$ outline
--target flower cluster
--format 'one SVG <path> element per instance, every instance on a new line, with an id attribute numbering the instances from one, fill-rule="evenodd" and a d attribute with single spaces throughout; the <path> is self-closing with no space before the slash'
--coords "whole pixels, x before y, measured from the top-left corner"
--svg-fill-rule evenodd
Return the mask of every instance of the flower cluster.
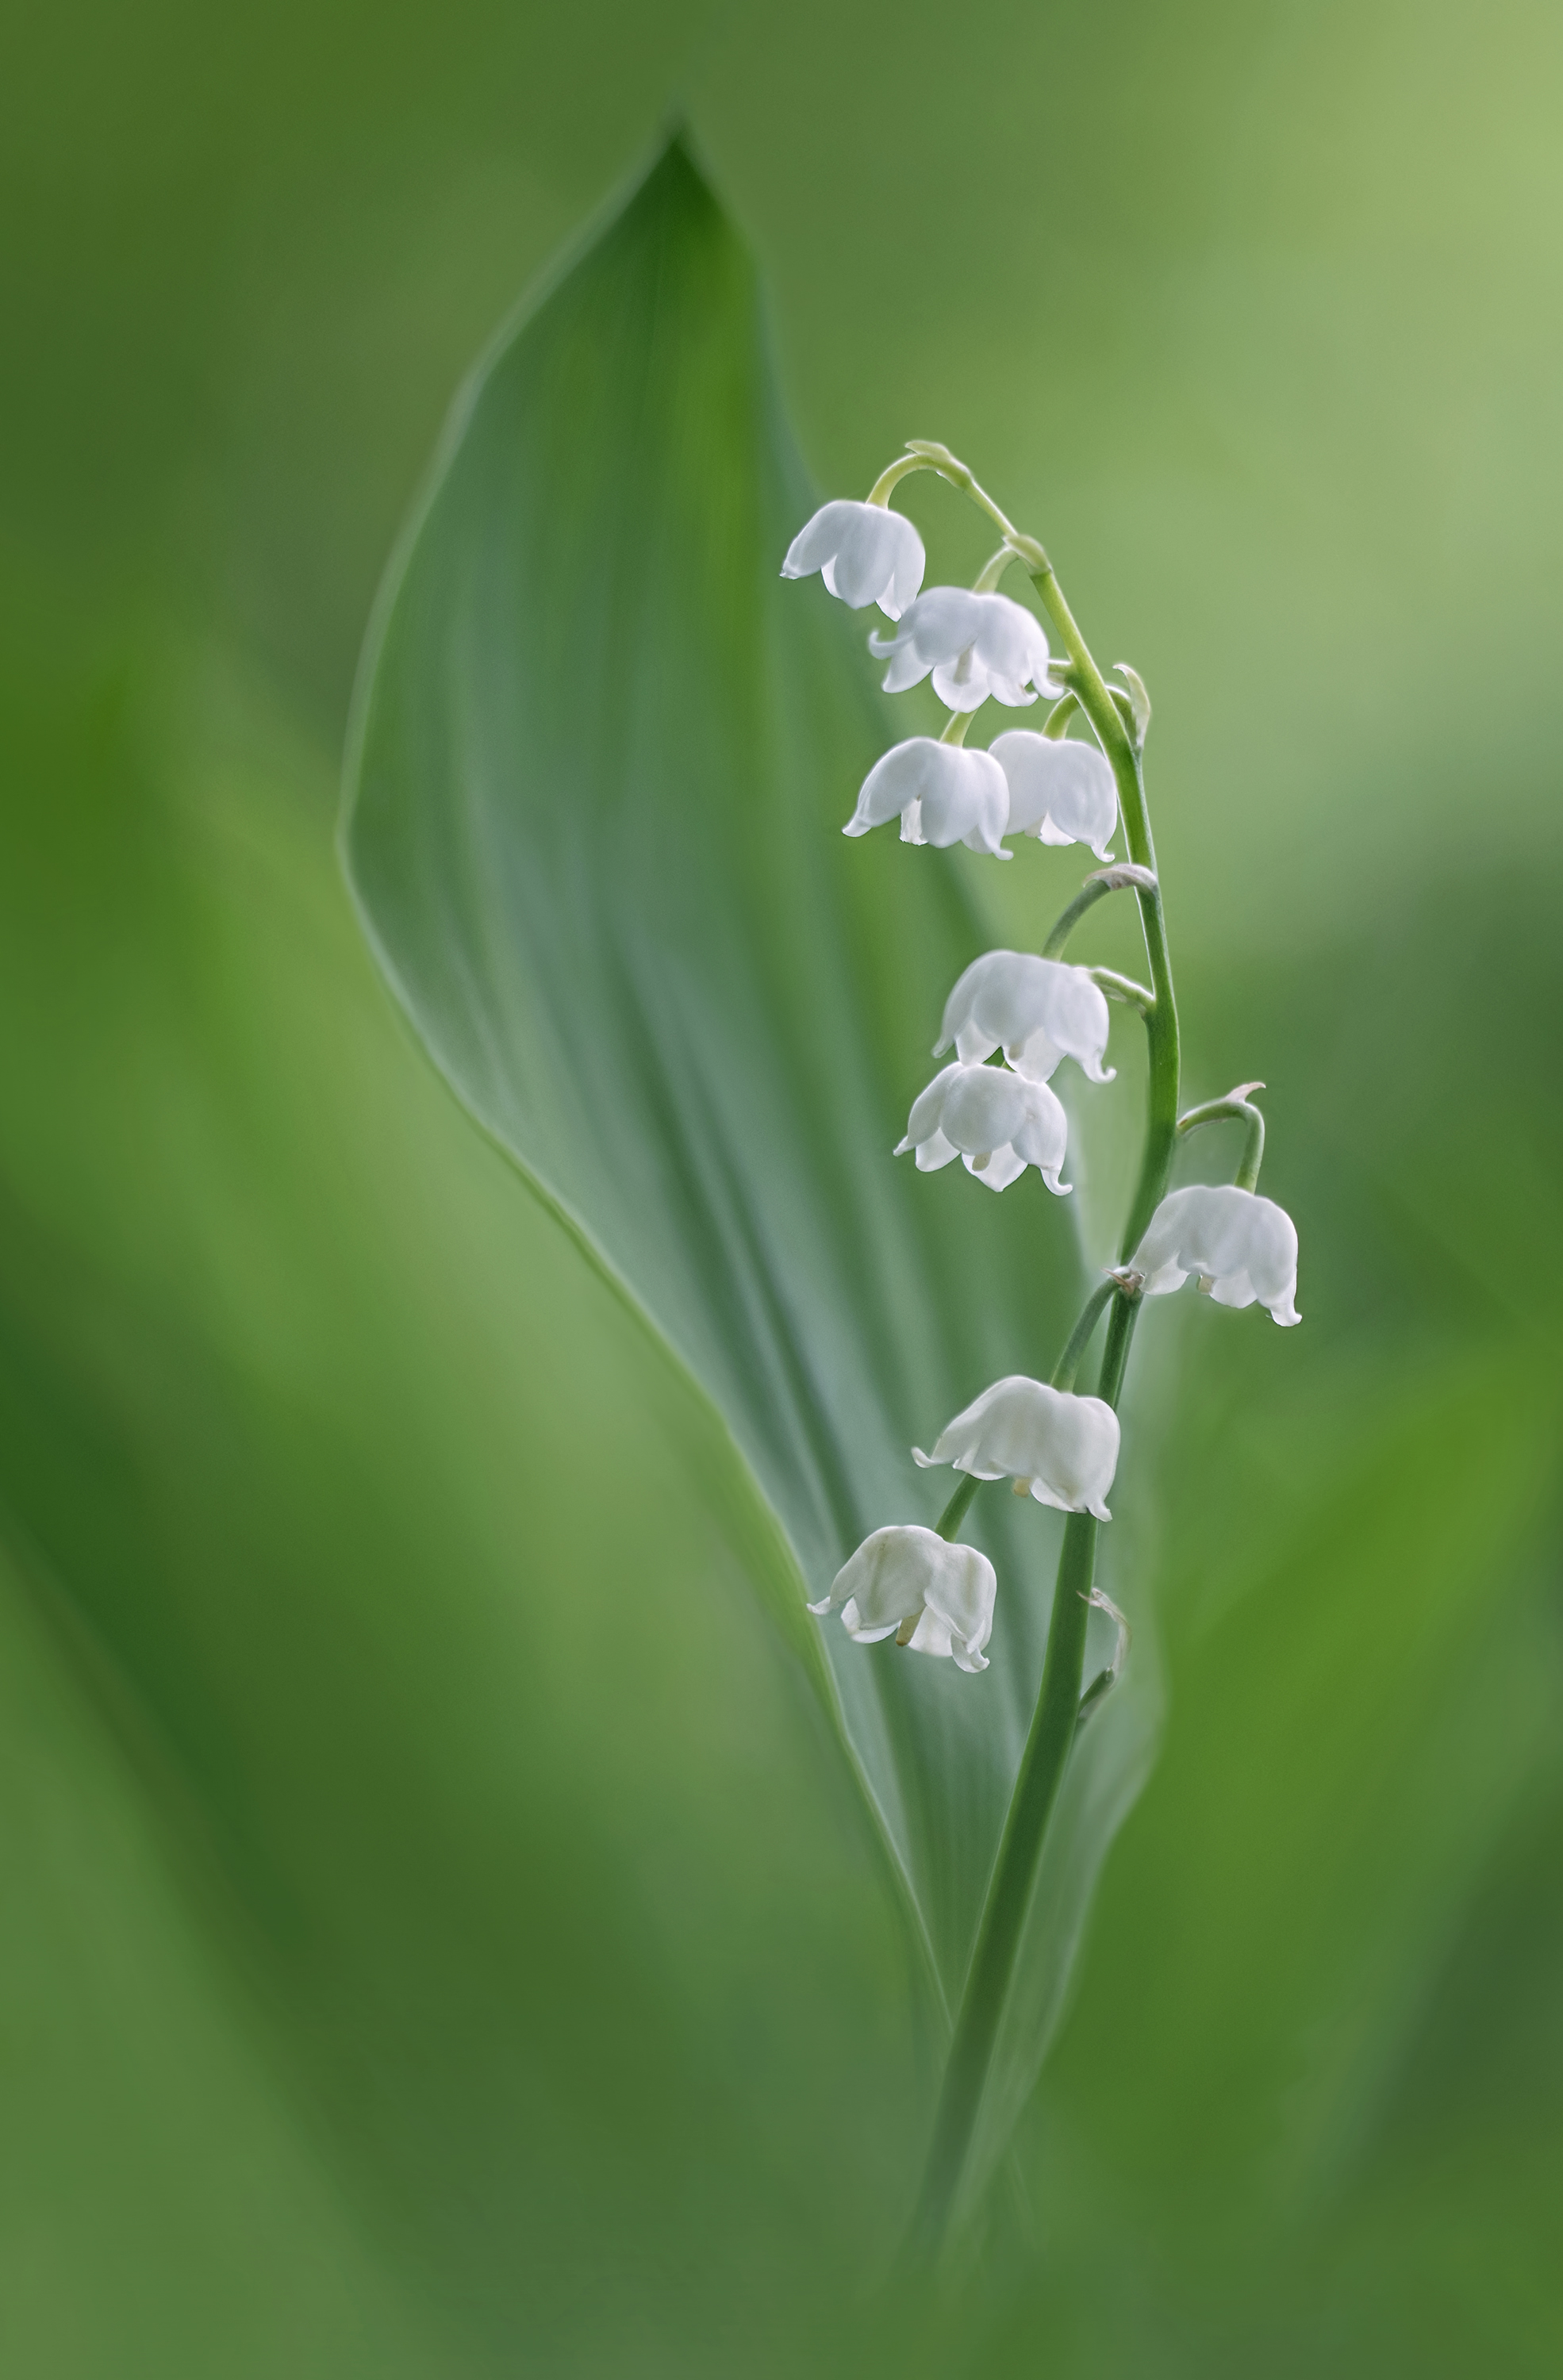
<path id="1" fill-rule="evenodd" d="M 1097 1086 L 1114 1079 L 1106 1062 L 1110 1018 L 1103 986 L 1141 1008 L 1156 1046 L 1171 1031 L 1171 1106 L 1160 1129 L 1241 1117 L 1250 1130 L 1239 1181 L 1229 1185 L 1193 1184 L 1160 1196 L 1132 1257 L 1108 1276 L 1084 1313 L 1050 1384 L 1019 1375 L 997 1380 L 949 1422 L 919 1466 L 948 1464 L 965 1475 L 938 1529 L 898 1524 L 874 1531 L 839 1571 L 829 1595 L 808 1608 L 821 1618 L 838 1611 L 850 1636 L 862 1644 L 893 1638 L 974 1673 L 987 1667 L 997 1576 L 986 1555 L 954 1539 L 976 1481 L 1012 1480 L 1017 1495 L 1103 1523 L 1121 1447 L 1118 1417 L 1108 1397 L 1075 1393 L 1074 1370 L 1105 1300 L 1125 1306 L 1177 1290 L 1192 1275 L 1216 1304 L 1262 1305 L 1283 1325 L 1296 1324 L 1297 1236 L 1289 1217 L 1255 1190 L 1264 1121 L 1246 1097 L 1254 1084 L 1176 1120 L 1177 1052 L 1157 881 L 1154 873 L 1136 761 L 1149 719 L 1149 698 L 1134 672 L 1120 665 L 1124 686 L 1111 689 L 1095 674 L 1040 549 L 1018 533 L 944 448 L 910 448 L 865 501 L 826 504 L 795 537 L 782 567 L 789 578 L 818 572 L 830 592 L 855 610 L 875 603 L 894 625 L 868 647 L 886 664 L 883 689 L 891 695 L 927 683 L 951 715 L 941 735 L 915 735 L 896 743 L 869 770 L 843 832 L 859 837 L 897 819 L 903 843 L 977 852 L 1008 860 L 1007 841 L 1023 834 L 1054 845 L 1079 844 L 1110 862 L 1109 844 L 1120 821 L 1121 773 L 1132 859 L 1090 878 L 1048 938 L 1048 954 L 995 949 L 975 959 L 957 979 L 946 1002 L 935 1057 L 955 1052 L 912 1104 L 898 1155 L 911 1151 L 923 1172 L 961 1160 L 974 1177 L 1000 1193 L 1033 1167 L 1054 1194 L 1067 1194 L 1065 1109 L 1049 1085 L 1065 1058 Z M 937 468 L 990 513 L 1003 531 L 1004 544 L 972 589 L 923 585 L 926 552 L 914 525 L 890 508 L 889 492 L 909 469 Z M 1105 892 L 1133 889 L 1140 901 L 1159 994 L 1055 955 L 1080 916 Z M 1030 569 L 1070 643 L 1071 661 L 1053 656 L 1041 619 L 997 589 L 997 579 L 1012 560 Z M 972 716 L 990 698 L 1010 710 L 1039 700 L 1057 705 L 1042 732 L 1016 727 L 997 735 L 986 749 L 966 748 Z M 1167 1179 L 1164 1153 L 1142 1193 L 1148 1206 Z M 1085 710 L 1095 741 L 1070 737 L 1076 710 Z M 1157 999 L 1169 1003 L 1157 1044 Z"/>
<path id="2" fill-rule="evenodd" d="M 1106 860 L 1118 812 L 1110 768 L 1101 752 L 1078 741 L 1058 740 L 1019 728 L 999 735 L 986 752 L 928 736 L 913 736 L 895 746 L 877 761 L 860 789 L 856 808 L 842 832 L 857 837 L 899 817 L 903 842 L 943 847 L 957 843 L 1007 860 L 1002 839 L 1024 832 L 1051 844 L 1084 843 Z M 1003 701 L 1017 698 L 995 685 L 986 689 Z"/>

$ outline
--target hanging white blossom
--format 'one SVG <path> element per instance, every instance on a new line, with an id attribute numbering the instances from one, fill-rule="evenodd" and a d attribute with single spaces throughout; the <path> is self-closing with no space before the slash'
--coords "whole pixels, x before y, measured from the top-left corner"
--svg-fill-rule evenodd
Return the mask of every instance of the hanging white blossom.
<path id="1" fill-rule="evenodd" d="M 1071 1188 L 1058 1180 L 1067 1148 L 1067 1120 L 1061 1104 L 1047 1085 L 1001 1068 L 954 1062 L 945 1067 L 916 1099 L 911 1111 L 906 1134 L 893 1153 L 915 1149 L 919 1171 L 938 1170 L 961 1155 L 969 1172 L 1000 1192 L 1034 1163 L 1051 1192 L 1066 1196 Z"/>
<path id="2" fill-rule="evenodd" d="M 975 711 L 989 695 L 1002 704 L 1018 708 L 1059 690 L 1048 680 L 1049 650 L 1041 623 L 1026 608 L 1000 594 L 938 586 L 922 593 L 907 611 L 893 637 L 870 636 L 870 651 L 891 662 L 882 684 L 886 692 L 903 692 L 932 674 L 934 692 L 953 711 Z"/>
<path id="3" fill-rule="evenodd" d="M 903 842 L 944 847 L 962 841 L 971 848 L 1005 859 L 1011 857 L 1000 843 L 1010 796 L 1002 772 L 986 751 L 969 751 L 930 737 L 917 735 L 891 747 L 873 767 L 860 790 L 856 808 L 842 832 L 859 836 L 900 815 Z"/>
<path id="4" fill-rule="evenodd" d="M 925 1526 L 898 1524 L 879 1528 L 867 1537 L 838 1572 L 829 1595 L 807 1609 L 822 1618 L 840 1609 L 846 1632 L 858 1643 L 874 1643 L 894 1634 L 912 1650 L 952 1659 L 960 1669 L 974 1674 L 988 1667 L 983 1649 L 991 1635 L 997 1581 L 991 1562 L 975 1547 L 947 1541 Z"/>
<path id="5" fill-rule="evenodd" d="M 822 506 L 794 537 L 782 565 L 782 576 L 794 579 L 819 572 L 829 591 L 855 610 L 875 602 L 891 620 L 898 620 L 919 594 L 927 558 L 922 541 L 911 520 L 884 505 L 852 500 L 834 500 Z"/>
<path id="6" fill-rule="evenodd" d="M 1302 1319 L 1295 1306 L 1298 1247 L 1295 1227 L 1282 1208 L 1270 1200 L 1235 1185 L 1193 1185 L 1173 1191 L 1159 1205 L 1126 1272 L 1138 1281 L 1145 1296 L 1175 1293 L 1192 1273 L 1216 1303 L 1239 1309 L 1258 1301 L 1279 1325 L 1291 1326 Z"/>
<path id="7" fill-rule="evenodd" d="M 1053 739 L 1034 731 L 1012 730 L 995 738 L 989 748 L 1004 772 L 1011 800 L 1005 833 L 1029 833 L 1047 844 L 1085 844 L 1104 861 L 1111 856 L 1108 847 L 1118 820 L 1117 789 L 1110 766 L 1100 749 L 1081 740 Z"/>
<path id="8" fill-rule="evenodd" d="M 1060 1390 L 1024 1376 L 1010 1376 L 992 1385 L 945 1427 L 930 1455 L 914 1448 L 914 1459 L 923 1467 L 947 1463 L 986 1481 L 1010 1475 L 1038 1502 L 1066 1511 L 1086 1512 L 1104 1521 L 1110 1519 L 1105 1500 L 1113 1479 L 1120 1446 L 1120 1424 L 1112 1408 L 1100 1399 Z"/>
<path id="9" fill-rule="evenodd" d="M 977 958 L 961 976 L 947 1000 L 936 1057 L 953 1042 L 963 1063 L 980 1062 L 1001 1047 L 1012 1067 L 1036 1082 L 1047 1082 L 1065 1056 L 1072 1057 L 1091 1080 L 1100 1083 L 1113 1079 L 1114 1071 L 1102 1067 L 1110 1028 L 1107 999 L 1085 968 L 1026 953 L 996 950 Z"/>

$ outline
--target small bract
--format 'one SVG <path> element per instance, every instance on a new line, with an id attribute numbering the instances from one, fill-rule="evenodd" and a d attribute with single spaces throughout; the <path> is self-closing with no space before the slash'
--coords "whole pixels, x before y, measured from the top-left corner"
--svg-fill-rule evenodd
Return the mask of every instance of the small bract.
<path id="1" fill-rule="evenodd" d="M 989 751 L 1004 771 L 1011 799 L 1005 833 L 1029 833 L 1047 844 L 1085 844 L 1104 861 L 1111 856 L 1108 847 L 1118 820 L 1118 796 L 1112 771 L 1104 754 L 1096 746 L 1076 740 L 1054 740 L 1034 731 L 1012 730 L 994 739 Z"/>
<path id="2" fill-rule="evenodd" d="M 1291 1326 L 1302 1319 L 1295 1306 L 1298 1244 L 1294 1224 L 1282 1208 L 1270 1200 L 1235 1185 L 1193 1185 L 1173 1191 L 1159 1205 L 1127 1270 L 1139 1281 L 1145 1296 L 1175 1293 L 1192 1273 L 1216 1303 L 1239 1309 L 1258 1301 L 1279 1325 Z"/>
<path id="3" fill-rule="evenodd" d="M 911 520 L 881 504 L 838 499 L 823 505 L 792 540 L 781 575 L 793 579 L 819 572 L 829 591 L 855 610 L 875 602 L 891 619 L 897 621 L 916 598 L 922 583 L 926 558 L 922 541 Z"/>
<path id="4" fill-rule="evenodd" d="M 930 1456 L 915 1447 L 914 1458 L 923 1468 L 946 1463 L 982 1480 L 1011 1476 L 1038 1502 L 1066 1511 L 1089 1512 L 1104 1522 L 1111 1518 L 1104 1500 L 1113 1480 L 1120 1446 L 1120 1424 L 1111 1407 L 1097 1398 L 1060 1390 L 1024 1376 L 1011 1376 L 994 1383 L 944 1428 Z"/>
<path id="5" fill-rule="evenodd" d="M 903 842 L 945 847 L 961 841 L 972 848 L 1008 860 L 1000 841 L 1009 798 L 1003 773 L 985 751 L 972 751 L 919 735 L 893 747 L 872 768 L 860 791 L 854 815 L 842 831 L 849 836 L 859 836 L 900 815 Z"/>
<path id="6" fill-rule="evenodd" d="M 1048 681 L 1049 651 L 1045 633 L 1034 613 L 1000 593 L 937 586 L 919 596 L 905 613 L 894 637 L 870 636 L 870 651 L 890 662 L 882 686 L 888 693 L 906 690 L 932 674 L 934 692 L 952 711 L 975 711 L 989 695 L 1002 704 L 1019 708 L 1058 689 Z"/>
<path id="7" fill-rule="evenodd" d="M 1001 1047 L 1011 1065 L 1033 1081 L 1047 1082 L 1065 1056 L 1072 1057 L 1091 1080 L 1100 1083 L 1113 1079 L 1114 1071 L 1102 1067 L 1109 1033 L 1109 1013 L 1105 996 L 1085 968 L 1027 953 L 996 950 L 977 958 L 961 976 L 947 1000 L 936 1057 L 953 1042 L 963 1063 L 980 1062 Z"/>
<path id="8" fill-rule="evenodd" d="M 893 1634 L 910 1649 L 953 1660 L 961 1670 L 975 1674 L 988 1666 L 983 1649 L 991 1635 L 997 1581 L 991 1563 L 975 1547 L 948 1542 L 927 1526 L 896 1524 L 878 1529 L 867 1537 L 838 1572 L 829 1595 L 807 1609 L 820 1618 L 839 1609 L 847 1633 L 858 1643 L 875 1643 Z"/>
<path id="9" fill-rule="evenodd" d="M 998 1192 L 1005 1188 L 1031 1164 L 1036 1165 L 1048 1187 L 1057 1195 L 1068 1195 L 1070 1188 L 1058 1178 L 1067 1149 L 1067 1120 L 1061 1104 L 1047 1085 L 999 1067 L 954 1062 L 945 1067 L 917 1098 L 911 1110 L 906 1134 L 893 1153 L 915 1149 L 918 1170 L 938 1170 L 961 1155 L 969 1172 Z"/>

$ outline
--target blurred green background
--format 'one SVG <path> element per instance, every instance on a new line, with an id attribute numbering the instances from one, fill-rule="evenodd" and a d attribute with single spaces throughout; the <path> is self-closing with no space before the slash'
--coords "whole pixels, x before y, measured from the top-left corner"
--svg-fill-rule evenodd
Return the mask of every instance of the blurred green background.
<path id="1" fill-rule="evenodd" d="M 1302 1231 L 1302 1331 L 1195 1310 L 1167 1318 L 1157 1589 L 1170 1697 L 1163 1758 L 1111 1858 L 1070 2018 L 1022 2142 L 1040 2252 L 990 2268 L 934 2363 L 975 2374 L 1553 2374 L 1563 2358 L 1563 1663 L 1557 1557 L 1561 846 L 1553 727 L 1563 371 L 1563 19 L 1538 6 L 903 8 L 104 7 L 11 12 L 0 79 L 0 1698 L 1 2350 L 27 2376 L 782 2373 L 875 2366 L 862 2292 L 892 2237 L 932 2086 L 894 1912 L 829 1731 L 749 1591 L 708 1423 L 413 1048 L 357 936 L 333 853 L 342 725 L 373 584 L 461 372 L 529 277 L 647 155 L 674 102 L 769 277 L 782 376 L 820 485 L 857 492 L 907 434 L 950 442 L 1048 545 L 1094 646 L 1146 675 L 1157 831 L 1196 1098 L 1255 1074 L 1272 1085 L 1266 1183 Z M 913 496 L 944 577 L 972 550 L 953 498 Z"/>

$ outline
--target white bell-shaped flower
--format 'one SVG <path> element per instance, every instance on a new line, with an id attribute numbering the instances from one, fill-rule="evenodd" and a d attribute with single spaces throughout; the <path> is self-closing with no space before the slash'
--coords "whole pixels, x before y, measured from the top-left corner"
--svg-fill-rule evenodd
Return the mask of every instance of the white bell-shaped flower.
<path id="1" fill-rule="evenodd" d="M 996 1191 L 1003 1190 L 1031 1164 L 1036 1165 L 1048 1187 L 1057 1195 L 1068 1195 L 1070 1188 L 1058 1178 L 1067 1149 L 1067 1120 L 1061 1104 L 1047 1085 L 1001 1068 L 956 1062 L 947 1065 L 922 1092 L 911 1109 L 906 1134 L 894 1151 L 898 1155 L 913 1148 L 920 1171 L 938 1170 L 961 1155 L 968 1171 Z"/>
<path id="2" fill-rule="evenodd" d="M 919 1525 L 891 1525 L 872 1532 L 839 1572 L 828 1597 L 807 1608 L 820 1618 L 839 1609 L 848 1633 L 858 1643 L 875 1643 L 893 1634 L 913 1650 L 952 1659 L 960 1669 L 975 1674 L 988 1666 L 983 1649 L 991 1635 L 997 1581 L 991 1562 L 975 1548 L 945 1540 L 934 1531 Z"/>
<path id="3" fill-rule="evenodd" d="M 888 693 L 906 690 L 932 674 L 934 691 L 951 710 L 975 711 L 988 696 L 1012 708 L 1031 704 L 1038 694 L 1059 691 L 1048 680 L 1049 651 L 1044 629 L 1032 613 L 1001 594 L 936 586 L 919 596 L 904 614 L 893 637 L 870 636 L 870 651 L 891 662 L 882 684 Z"/>
<path id="4" fill-rule="evenodd" d="M 891 619 L 897 621 L 916 598 L 922 583 L 926 559 L 922 540 L 910 519 L 884 505 L 852 500 L 836 500 L 824 504 L 794 537 L 782 565 L 782 576 L 794 579 L 819 572 L 829 591 L 855 610 L 875 602 Z"/>
<path id="5" fill-rule="evenodd" d="M 999 857 L 1009 858 L 1000 843 L 1008 804 L 1008 790 L 1001 771 L 985 751 L 969 751 L 927 736 L 916 736 L 891 747 L 874 766 L 861 787 L 854 814 L 842 832 L 850 836 L 861 835 L 900 815 L 903 842 L 945 847 L 959 842 Z"/>
<path id="6" fill-rule="evenodd" d="M 1118 820 L 1117 788 L 1109 763 L 1097 747 L 1079 740 L 1054 740 L 1034 731 L 1013 730 L 995 737 L 989 750 L 1005 773 L 1011 801 L 1005 833 L 1029 833 L 1047 844 L 1085 844 L 1103 860 L 1111 856 L 1108 847 Z"/>
<path id="7" fill-rule="evenodd" d="M 1099 1083 L 1112 1080 L 1114 1072 L 1102 1064 L 1109 1040 L 1109 1013 L 1105 996 L 1085 968 L 1026 953 L 995 950 L 974 961 L 958 979 L 946 1003 L 936 1057 L 953 1042 L 963 1063 L 979 1062 L 1002 1047 L 1011 1065 L 1033 1081 L 1047 1082 L 1066 1055 L 1074 1059 L 1090 1079 Z"/>
<path id="8" fill-rule="evenodd" d="M 1238 1186 L 1193 1184 L 1172 1192 L 1159 1204 L 1126 1271 L 1137 1279 L 1145 1296 L 1175 1293 L 1192 1273 L 1216 1303 L 1236 1308 L 1261 1302 L 1278 1324 L 1290 1327 L 1302 1319 L 1295 1306 L 1298 1236 L 1290 1217 L 1276 1203 Z"/>
<path id="9" fill-rule="evenodd" d="M 1113 1479 L 1120 1448 L 1120 1424 L 1112 1408 L 1100 1399 L 1060 1390 L 1024 1376 L 1010 1376 L 992 1385 L 944 1428 L 930 1455 L 914 1448 L 914 1458 L 923 1468 L 946 1463 L 984 1481 L 1010 1475 L 1037 1501 L 1064 1511 L 1090 1512 L 1103 1522 L 1110 1518 L 1105 1500 Z"/>

